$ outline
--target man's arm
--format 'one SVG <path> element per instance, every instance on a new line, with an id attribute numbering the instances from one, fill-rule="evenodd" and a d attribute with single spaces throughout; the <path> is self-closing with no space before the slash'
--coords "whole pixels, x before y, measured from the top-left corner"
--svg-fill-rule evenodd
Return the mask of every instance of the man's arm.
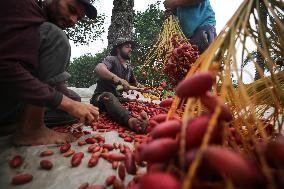
<path id="1" fill-rule="evenodd" d="M 108 70 L 107 66 L 105 64 L 101 63 L 100 63 L 96 66 L 95 71 L 99 77 L 106 80 L 110 80 L 115 81 L 113 80 L 118 79 L 118 76 L 117 76 Z"/>
<path id="2" fill-rule="evenodd" d="M 0 62 L 0 85 L 2 89 L 2 94 L 6 98 L 13 99 L 30 104 L 37 105 L 42 107 L 46 106 L 50 108 L 58 108 L 64 110 L 70 114 L 80 119 L 81 122 L 91 122 L 97 120 L 99 113 L 97 108 L 89 104 L 86 104 L 75 101 L 63 95 L 48 85 L 43 83 L 33 76 L 24 68 L 18 63 L 14 62 Z"/>
<path id="3" fill-rule="evenodd" d="M 52 108 L 57 107 L 60 103 L 62 99 L 62 93 L 58 92 L 53 88 L 46 84 L 41 82 L 27 71 L 20 63 L 14 62 L 0 62 L 0 85 L 3 90 L 1 94 L 11 99 L 16 99 L 22 102 L 35 105 L 42 106 L 46 106 Z"/>
<path id="4" fill-rule="evenodd" d="M 174 9 L 178 7 L 183 6 L 195 5 L 200 3 L 204 1 L 205 0 L 165 0 L 164 3 L 164 7 L 167 9 Z"/>
<path id="5" fill-rule="evenodd" d="M 90 123 L 97 120 L 99 115 L 99 109 L 91 104 L 87 104 L 75 101 L 71 99 L 64 95 L 63 96 L 62 100 L 58 108 L 62 110 L 63 110 L 76 117 L 79 118 L 81 123 Z"/>
<path id="6" fill-rule="evenodd" d="M 101 78 L 106 80 L 110 80 L 114 82 L 115 83 L 120 83 L 123 87 L 125 90 L 129 90 L 130 86 L 128 82 L 125 80 L 119 77 L 110 71 L 108 69 L 106 65 L 102 63 L 100 63 L 96 66 L 95 71 L 98 75 Z"/>

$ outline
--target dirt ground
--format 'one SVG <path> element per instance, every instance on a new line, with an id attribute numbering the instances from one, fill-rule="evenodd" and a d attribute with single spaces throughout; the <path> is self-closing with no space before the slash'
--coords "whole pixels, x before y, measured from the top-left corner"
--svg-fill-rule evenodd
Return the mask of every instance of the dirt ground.
<path id="1" fill-rule="evenodd" d="M 46 145 L 26 147 L 15 147 L 10 144 L 10 136 L 0 137 L 0 188 L 5 189 L 15 188 L 22 189 L 45 189 L 49 188 L 56 189 L 61 189 L 66 188 L 71 189 L 75 189 L 79 187 L 81 183 L 87 182 L 91 184 L 104 184 L 106 177 L 112 175 L 116 175 L 118 178 L 117 170 L 112 169 L 111 163 L 101 158 L 96 166 L 92 168 L 88 168 L 88 162 L 92 154 L 87 152 L 88 145 L 78 146 L 77 142 L 72 143 L 72 148 L 77 152 L 84 152 L 85 155 L 81 164 L 77 167 L 71 167 L 71 157 L 65 157 L 60 153 L 58 145 Z M 99 134 L 105 137 L 105 143 L 108 144 L 119 143 L 128 145 L 131 148 L 133 148 L 133 143 L 126 142 L 121 138 L 119 137 L 117 132 L 113 131 L 101 133 L 94 131 L 89 127 L 84 126 L 83 129 L 92 133 L 79 139 L 80 141 L 85 139 L 85 138 Z M 33 179 L 31 182 L 21 185 L 17 185 L 17 186 L 10 184 L 12 177 L 20 173 L 29 173 L 33 175 Z M 92 88 L 86 89 L 81 89 L 71 88 L 81 95 L 83 102 L 88 103 L 93 91 Z M 14 169 L 9 166 L 9 161 L 16 155 L 20 155 L 24 158 L 24 162 L 21 167 Z M 53 168 L 48 171 L 40 168 L 40 161 L 44 159 L 50 160 L 53 164 Z M 45 157 L 40 157 L 39 154 L 45 150 L 51 150 L 55 153 L 51 156 Z M 125 186 L 132 179 L 132 175 L 127 175 L 124 181 Z M 140 93 L 141 100 L 147 101 L 147 99 L 143 99 L 143 97 Z M 135 98 L 136 92 L 129 98 Z M 140 168 L 143 172 L 146 168 Z M 115 151 L 120 152 L 117 150 L 113 150 Z"/>

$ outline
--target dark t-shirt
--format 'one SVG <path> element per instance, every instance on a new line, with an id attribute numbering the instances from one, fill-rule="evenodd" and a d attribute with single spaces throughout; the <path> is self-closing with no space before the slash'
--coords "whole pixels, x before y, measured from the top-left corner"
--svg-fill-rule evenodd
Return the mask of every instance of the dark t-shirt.
<path id="1" fill-rule="evenodd" d="M 108 56 L 101 62 L 104 64 L 105 64 L 108 70 L 116 75 L 121 78 L 127 81 L 131 84 L 135 84 L 136 83 L 136 79 L 133 73 L 133 70 L 130 64 L 127 64 L 127 65 L 126 69 L 119 61 L 118 57 L 116 56 Z M 99 78 L 99 79 L 97 82 L 97 86 L 95 90 L 95 93 L 110 92 L 116 96 L 122 96 L 122 94 L 116 90 L 117 84 L 116 84 L 112 81 Z"/>

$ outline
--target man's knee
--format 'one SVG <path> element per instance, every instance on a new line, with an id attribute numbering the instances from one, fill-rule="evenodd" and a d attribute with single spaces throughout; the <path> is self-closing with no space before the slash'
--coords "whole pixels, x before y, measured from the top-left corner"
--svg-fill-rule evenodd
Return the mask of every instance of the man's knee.
<path id="1" fill-rule="evenodd" d="M 59 38 L 63 40 L 61 41 L 65 41 L 64 42 L 69 44 L 69 40 L 68 40 L 67 36 L 63 30 L 54 24 L 49 22 L 45 22 L 40 25 L 40 34 L 44 37 L 48 37 L 50 39 L 55 39 Z"/>
<path id="2" fill-rule="evenodd" d="M 65 71 L 70 62 L 71 49 L 68 38 L 64 32 L 60 28 L 53 24 L 48 22 L 44 22 L 46 23 L 41 24 L 39 29 L 40 35 L 39 63 L 38 74 L 40 80 L 51 85 L 55 85 L 59 82 L 64 82 L 71 76 Z"/>
<path id="3" fill-rule="evenodd" d="M 54 48 L 60 47 L 60 51 L 64 50 L 69 52 L 71 49 L 68 37 L 67 36 L 62 29 L 55 25 L 55 24 L 49 22 L 45 22 L 41 24 L 39 29 L 40 33 L 40 38 L 41 46 L 44 46 L 44 42 L 48 43 L 49 47 L 51 45 L 55 46 Z M 54 50 L 56 50 L 55 48 Z"/>

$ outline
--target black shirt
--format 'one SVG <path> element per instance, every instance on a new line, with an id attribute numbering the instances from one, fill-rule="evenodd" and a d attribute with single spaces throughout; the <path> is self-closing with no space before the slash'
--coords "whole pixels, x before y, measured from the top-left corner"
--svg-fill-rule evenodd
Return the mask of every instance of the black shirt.
<path id="1" fill-rule="evenodd" d="M 133 70 L 130 64 L 128 63 L 126 67 L 126 68 L 120 63 L 118 57 L 116 56 L 108 56 L 101 62 L 104 64 L 105 64 L 108 70 L 116 75 L 121 78 L 127 81 L 131 84 L 135 84 L 136 83 L 136 79 L 134 75 Z M 97 86 L 95 90 L 95 93 L 110 92 L 116 96 L 122 96 L 122 94 L 120 92 L 116 91 L 117 84 L 110 80 L 107 80 L 100 78 L 99 79 L 97 82 Z"/>

